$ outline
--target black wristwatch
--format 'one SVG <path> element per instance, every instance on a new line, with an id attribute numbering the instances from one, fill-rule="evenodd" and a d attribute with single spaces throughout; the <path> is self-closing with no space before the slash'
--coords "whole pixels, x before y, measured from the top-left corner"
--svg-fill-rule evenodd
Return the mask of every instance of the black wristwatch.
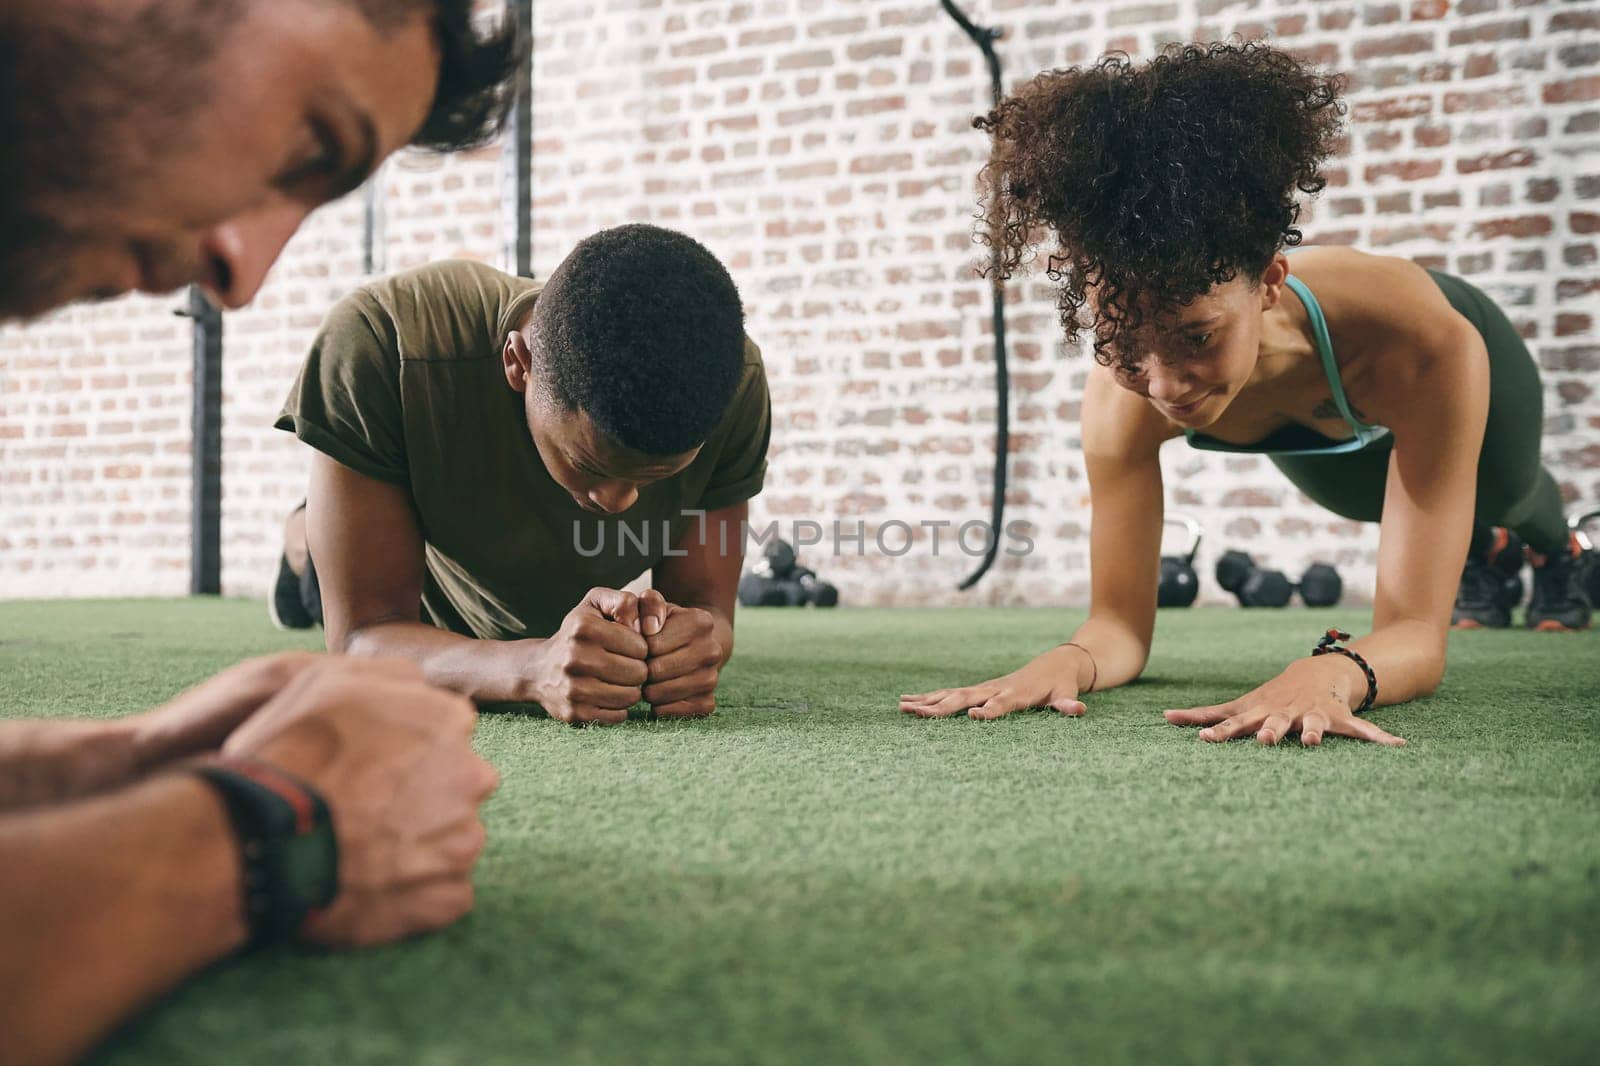
<path id="1" fill-rule="evenodd" d="M 221 755 L 191 764 L 191 769 L 217 789 L 226 806 L 239 844 L 242 865 L 244 914 L 249 927 L 251 947 L 285 941 L 296 935 L 309 917 L 333 901 L 338 889 L 338 849 L 329 811 L 321 797 L 306 784 L 270 765 Z"/>

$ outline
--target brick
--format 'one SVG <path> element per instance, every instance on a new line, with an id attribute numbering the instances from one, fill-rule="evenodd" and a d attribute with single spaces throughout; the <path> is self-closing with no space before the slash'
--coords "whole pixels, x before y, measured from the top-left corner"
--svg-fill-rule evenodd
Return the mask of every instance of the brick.
<path id="1" fill-rule="evenodd" d="M 1589 314 L 1571 313 L 1558 313 L 1555 317 L 1555 325 L 1554 332 L 1557 337 L 1567 337 L 1586 334 L 1591 331 L 1593 324 L 1592 318 Z"/>
<path id="2" fill-rule="evenodd" d="M 1502 22 L 1479 24 L 1468 27 L 1452 29 L 1448 35 L 1448 43 L 1452 48 L 1470 44 L 1499 42 L 1510 40 L 1525 40 L 1531 34 L 1528 19 L 1516 19 Z"/>
<path id="3" fill-rule="evenodd" d="M 737 38 L 739 49 L 744 50 L 768 47 L 778 44 L 785 44 L 793 41 L 796 36 L 795 26 L 784 25 L 743 31 Z"/>
<path id="4" fill-rule="evenodd" d="M 1385 122 L 1416 118 L 1430 114 L 1433 106 L 1433 98 L 1425 94 L 1409 94 L 1405 96 L 1372 101 L 1366 101 L 1356 104 L 1352 110 L 1352 117 L 1358 123 Z"/>
<path id="5" fill-rule="evenodd" d="M 1492 153 L 1458 160 L 1456 166 L 1458 173 L 1470 174 L 1486 171 L 1526 167 L 1532 165 L 1538 157 L 1529 149 L 1518 148 L 1496 153 Z"/>
<path id="6" fill-rule="evenodd" d="M 1593 387 L 1587 383 L 1579 380 L 1566 380 L 1557 383 L 1557 394 L 1564 405 L 1571 406 L 1583 403 L 1593 395 Z"/>
<path id="7" fill-rule="evenodd" d="M 872 59 L 897 57 L 901 54 L 903 43 L 898 37 L 879 40 L 853 43 L 846 50 L 847 57 L 853 62 L 865 62 Z"/>
<path id="8" fill-rule="evenodd" d="M 1549 29 L 1554 33 L 1589 31 L 1600 31 L 1600 11 L 1590 10 L 1579 10 L 1575 11 L 1562 11 L 1552 14 L 1549 23 Z"/>
<path id="9" fill-rule="evenodd" d="M 1586 111 L 1570 116 L 1563 126 L 1563 133 L 1570 135 L 1586 134 L 1600 131 L 1600 111 Z"/>
<path id="10" fill-rule="evenodd" d="M 1422 240 L 1443 242 L 1453 239 L 1455 227 L 1447 223 L 1414 223 L 1402 226 L 1375 228 L 1371 234 L 1371 242 L 1376 246 L 1385 246 Z"/>
<path id="11" fill-rule="evenodd" d="M 1435 48 L 1433 35 L 1429 33 L 1398 33 L 1360 40 L 1352 48 L 1352 57 L 1359 61 L 1382 57 L 1423 53 L 1431 52 Z"/>
<path id="12" fill-rule="evenodd" d="M 875 174 L 898 171 L 912 170 L 913 158 L 910 153 L 895 153 L 873 156 L 858 157 L 851 162 L 849 171 L 853 174 Z"/>
<path id="13" fill-rule="evenodd" d="M 1439 147 L 1449 144 L 1451 140 L 1451 132 L 1449 126 L 1414 126 L 1412 131 L 1415 144 L 1420 147 Z"/>
<path id="14" fill-rule="evenodd" d="M 1563 47 L 1557 50 L 1557 58 L 1562 65 L 1569 68 L 1576 67 L 1591 66 L 1600 61 L 1600 44 L 1594 43 L 1587 43 L 1579 45 L 1571 45 Z"/>
<path id="15" fill-rule="evenodd" d="M 709 36 L 672 44 L 670 48 L 670 54 L 675 58 L 690 58 L 712 54 L 726 50 L 728 46 L 726 40 L 719 36 Z"/>
<path id="16" fill-rule="evenodd" d="M 1117 28 L 1130 26 L 1145 27 L 1156 23 L 1171 22 L 1178 18 L 1179 9 L 1177 3 L 1156 3 L 1134 4 L 1118 3 L 1111 6 L 1106 18 L 1107 28 Z"/>
<path id="17" fill-rule="evenodd" d="M 712 64 L 706 69 L 709 77 L 716 80 L 753 77 L 762 73 L 765 63 L 764 58 L 754 57 L 720 62 Z"/>
<path id="18" fill-rule="evenodd" d="M 1552 178 L 1531 179 L 1526 183 L 1524 195 L 1527 200 L 1532 203 L 1547 203 L 1555 200 L 1560 194 L 1561 186 L 1559 180 Z"/>
<path id="19" fill-rule="evenodd" d="M 1556 82 L 1545 85 L 1542 90 L 1541 97 L 1546 104 L 1559 104 L 1577 102 L 1584 102 L 1600 99 L 1600 76 L 1588 77 Z"/>
<path id="20" fill-rule="evenodd" d="M 1539 361 L 1543 369 L 1555 372 L 1600 372 L 1600 346 L 1592 345 L 1541 349 Z"/>
<path id="21" fill-rule="evenodd" d="M 1408 160 L 1397 162 L 1369 165 L 1363 169 L 1364 180 L 1370 183 L 1378 182 L 1390 178 L 1405 181 L 1413 181 L 1434 177 L 1440 174 L 1443 168 L 1442 162 L 1437 160 Z"/>
<path id="22" fill-rule="evenodd" d="M 1549 235 L 1553 229 L 1551 219 L 1543 214 L 1487 220 L 1474 225 L 1471 230 L 1473 236 L 1483 239 L 1492 239 L 1504 237 L 1524 238 Z"/>
<path id="23" fill-rule="evenodd" d="M 1444 110 L 1448 115 L 1466 111 L 1477 111 L 1498 110 L 1520 106 L 1526 102 L 1525 92 L 1517 86 L 1508 88 L 1474 92 L 1447 92 L 1444 97 Z"/>
<path id="24" fill-rule="evenodd" d="M 780 57 L 774 68 L 779 71 L 791 71 L 831 66 L 835 62 L 832 50 L 822 49 L 815 49 L 806 51 L 790 53 Z"/>

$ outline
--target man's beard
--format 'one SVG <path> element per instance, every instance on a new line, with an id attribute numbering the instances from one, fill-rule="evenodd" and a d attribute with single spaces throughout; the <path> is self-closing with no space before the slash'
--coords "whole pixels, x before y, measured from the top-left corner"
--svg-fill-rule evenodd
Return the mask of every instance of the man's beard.
<path id="1" fill-rule="evenodd" d="M 109 293 L 71 292 L 73 252 L 73 242 L 56 227 L 38 220 L 28 219 L 20 223 L 6 218 L 7 225 L 0 227 L 0 323 L 37 317 L 75 299 L 109 295 Z"/>
<path id="2" fill-rule="evenodd" d="M 7 35 L 0 39 L 0 321 L 35 317 L 72 300 L 104 298 L 108 276 L 94 258 L 96 249 L 118 246 L 119 208 L 132 204 L 161 161 L 184 149 L 193 138 L 192 101 L 203 94 L 211 75 L 205 66 L 238 16 L 242 0 L 152 0 L 116 18 L 104 11 L 78 12 L 69 7 L 3 27 Z"/>

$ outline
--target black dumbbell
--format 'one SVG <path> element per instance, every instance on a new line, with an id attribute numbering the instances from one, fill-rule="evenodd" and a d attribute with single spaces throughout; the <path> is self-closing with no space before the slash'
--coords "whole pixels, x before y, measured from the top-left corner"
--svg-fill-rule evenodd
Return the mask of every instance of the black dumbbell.
<path id="1" fill-rule="evenodd" d="M 807 568 L 796 566 L 792 577 L 802 592 L 802 603 L 808 603 L 817 607 L 832 607 L 838 605 L 838 589 L 831 584 L 818 578 L 814 572 Z"/>
<path id="2" fill-rule="evenodd" d="M 763 547 L 763 554 L 740 579 L 738 590 L 739 603 L 746 606 L 803 606 L 808 604 L 820 607 L 832 607 L 838 604 L 838 591 L 833 585 L 818 578 L 813 570 L 798 565 L 795 549 L 785 541 L 776 538 Z"/>
<path id="3" fill-rule="evenodd" d="M 1285 607 L 1298 589 L 1305 604 L 1312 607 L 1335 606 L 1342 595 L 1342 579 L 1333 565 L 1315 563 L 1307 569 L 1298 585 L 1290 581 L 1282 571 L 1257 567 L 1249 554 L 1233 550 L 1224 553 L 1216 564 L 1216 577 L 1219 585 L 1236 596 L 1242 605 L 1248 607 Z"/>
<path id="4" fill-rule="evenodd" d="M 1194 603 L 1198 594 L 1198 577 L 1193 565 L 1203 533 L 1200 523 L 1194 518 L 1184 515 L 1172 515 L 1164 518 L 1164 524 L 1182 525 L 1186 530 L 1189 538 L 1186 553 L 1179 555 L 1161 555 L 1158 588 L 1158 607 L 1188 607 Z"/>
<path id="5" fill-rule="evenodd" d="M 791 599 L 791 592 L 798 591 L 798 585 L 751 569 L 741 577 L 738 587 L 738 599 L 741 605 L 749 607 L 788 606 L 797 605 L 797 601 Z"/>
<path id="6" fill-rule="evenodd" d="M 1336 568 L 1329 564 L 1313 563 L 1304 573 L 1297 587 L 1303 603 L 1309 607 L 1329 607 L 1337 605 L 1342 596 L 1342 579 Z"/>

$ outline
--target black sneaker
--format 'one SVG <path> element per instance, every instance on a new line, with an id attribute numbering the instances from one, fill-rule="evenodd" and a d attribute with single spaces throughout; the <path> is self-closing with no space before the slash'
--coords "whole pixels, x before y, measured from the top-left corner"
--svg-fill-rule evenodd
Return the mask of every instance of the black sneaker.
<path id="1" fill-rule="evenodd" d="M 273 589 L 269 599 L 269 616 L 274 626 L 281 630 L 312 628 L 314 621 L 305 607 L 302 594 L 302 578 L 293 571 L 285 554 L 280 556 Z"/>
<path id="2" fill-rule="evenodd" d="M 1464 568 L 1452 617 L 1452 628 L 1459 629 L 1504 628 L 1510 626 L 1510 611 L 1506 601 L 1506 582 L 1504 572 L 1481 557 L 1469 555 Z"/>
<path id="3" fill-rule="evenodd" d="M 1533 567 L 1533 591 L 1526 617 L 1526 627 L 1538 631 L 1569 632 L 1588 629 L 1592 619 L 1592 606 L 1584 586 L 1586 560 L 1575 539 L 1566 552 L 1544 557 L 1530 551 L 1529 557 Z"/>
<path id="4" fill-rule="evenodd" d="M 308 612 L 304 591 L 305 576 L 294 571 L 288 559 L 289 551 L 295 551 L 298 558 L 306 559 L 305 566 L 310 569 L 302 517 L 306 504 L 302 500 L 285 518 L 284 543 L 268 604 L 270 620 L 280 630 L 312 628 L 318 620 Z"/>

